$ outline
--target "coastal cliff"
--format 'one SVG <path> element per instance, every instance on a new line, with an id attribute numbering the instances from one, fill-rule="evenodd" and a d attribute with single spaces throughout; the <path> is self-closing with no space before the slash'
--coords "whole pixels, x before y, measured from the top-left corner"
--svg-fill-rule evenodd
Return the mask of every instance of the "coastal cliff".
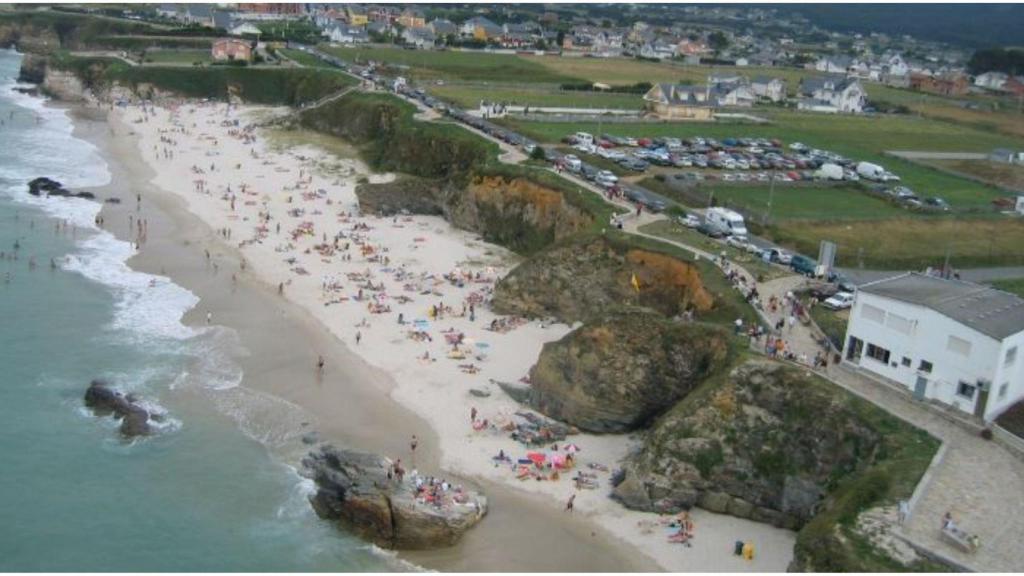
<path id="1" fill-rule="evenodd" d="M 388 472 L 396 467 L 389 460 L 376 455 L 340 449 L 327 445 L 303 459 L 304 473 L 315 481 L 318 490 L 310 501 L 319 516 L 339 522 L 352 531 L 382 547 L 392 549 L 426 549 L 453 545 L 487 513 L 487 499 L 481 494 L 451 486 L 447 491 L 439 490 L 436 498 L 431 494 L 419 495 L 413 479 L 393 477 Z"/>
<path id="2" fill-rule="evenodd" d="M 530 404 L 542 413 L 587 431 L 599 433 L 618 433 L 630 431 L 647 424 L 728 363 L 730 345 L 728 333 L 723 329 L 705 324 L 672 322 L 653 311 L 632 307 L 620 307 L 572 332 L 558 341 L 546 344 L 530 373 Z"/>
<path id="3" fill-rule="evenodd" d="M 453 125 L 421 122 L 413 119 L 413 108 L 408 104 L 388 95 L 352 93 L 302 115 L 300 122 L 305 127 L 340 137 L 358 146 L 362 157 L 377 171 L 396 171 L 403 174 L 393 182 L 358 185 L 357 194 L 363 211 L 387 215 L 405 212 L 443 216 L 456 227 L 480 233 L 486 240 L 528 255 L 552 243 L 582 231 L 592 224 L 594 217 L 570 191 L 542 175 L 516 167 L 497 165 L 495 145 Z"/>
<path id="4" fill-rule="evenodd" d="M 624 462 L 624 475 L 612 495 L 629 508 L 658 512 L 673 512 L 697 506 L 712 511 L 799 530 L 793 568 L 832 571 L 870 571 L 904 566 L 896 558 L 875 547 L 857 522 L 863 513 L 908 497 L 938 446 L 933 438 L 802 369 L 767 360 L 751 360 L 738 365 L 725 377 L 710 378 L 701 388 L 685 397 L 650 428 L 640 449 Z"/>
<path id="5" fill-rule="evenodd" d="M 465 184 L 420 178 L 402 177 L 387 183 L 359 185 L 356 190 L 363 212 L 385 215 L 408 213 L 442 216 L 456 227 L 477 232 L 487 241 L 505 246 L 515 251 L 528 253 L 572 235 L 588 226 L 592 220 L 587 213 L 567 202 L 559 192 L 522 177 L 509 178 L 504 176 L 475 175 Z"/>
<path id="6" fill-rule="evenodd" d="M 504 314 L 515 314 L 530 317 L 552 317 L 568 323 L 583 321 L 621 303 L 629 303 L 649 308 L 671 318 L 691 308 L 698 313 L 712 310 L 717 302 L 706 288 L 700 272 L 694 264 L 660 253 L 631 246 L 604 236 L 589 235 L 576 238 L 553 246 L 520 265 L 496 285 L 493 303 L 495 310 Z M 640 291 L 633 285 L 634 274 Z"/>

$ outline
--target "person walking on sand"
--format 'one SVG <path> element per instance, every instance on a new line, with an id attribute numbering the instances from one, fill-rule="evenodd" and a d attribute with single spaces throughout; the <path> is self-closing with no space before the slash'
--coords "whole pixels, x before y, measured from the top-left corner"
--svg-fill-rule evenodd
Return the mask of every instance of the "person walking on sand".
<path id="1" fill-rule="evenodd" d="M 318 355 L 317 368 L 317 370 L 318 374 L 322 374 L 324 370 L 325 364 L 325 360 L 322 355 Z"/>
<path id="2" fill-rule="evenodd" d="M 359 345 L 359 344 L 361 340 L 361 332 L 359 331 L 357 331 L 355 337 L 356 344 Z"/>
<path id="3" fill-rule="evenodd" d="M 476 407 L 474 406 L 475 407 L 471 407 L 471 422 L 475 423 L 476 422 L 476 418 L 478 413 Z"/>
<path id="4" fill-rule="evenodd" d="M 574 503 L 576 496 L 576 494 L 572 494 L 568 500 L 566 506 L 566 511 L 571 513 L 573 511 L 574 507 Z"/>
<path id="5" fill-rule="evenodd" d="M 212 318 L 212 312 L 208 311 L 206 314 L 206 322 L 208 325 L 211 324 Z"/>

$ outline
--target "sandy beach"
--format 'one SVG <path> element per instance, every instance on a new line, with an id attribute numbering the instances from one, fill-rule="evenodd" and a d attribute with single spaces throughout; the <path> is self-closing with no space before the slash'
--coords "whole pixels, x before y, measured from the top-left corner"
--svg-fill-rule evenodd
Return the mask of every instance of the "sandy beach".
<path id="1" fill-rule="evenodd" d="M 354 190 L 358 179 L 383 180 L 393 176 L 372 174 L 354 158 L 341 158 L 313 145 L 287 145 L 264 130 L 249 128 L 254 121 L 286 111 L 183 103 L 142 109 L 134 106 L 109 112 L 109 133 L 100 122 L 81 121 L 81 135 L 101 146 L 116 176 L 108 194 L 121 196 L 122 203 L 104 208 L 105 227 L 141 244 L 132 266 L 167 275 L 199 296 L 202 302 L 184 319 L 191 324 L 221 324 L 235 330 L 246 353 L 240 360 L 245 372 L 242 387 L 285 401 L 301 415 L 281 420 L 278 450 L 286 460 L 296 461 L 307 448 L 298 439 L 314 428 L 323 440 L 384 453 L 425 474 L 454 478 L 484 488 L 493 505 L 489 516 L 453 549 L 401 554 L 416 565 L 445 570 L 555 570 L 784 571 L 790 560 L 795 534 L 761 524 L 695 510 L 696 536 L 690 548 L 668 542 L 661 526 L 642 531 L 640 524 L 657 523 L 657 515 L 629 511 L 610 499 L 609 471 L 631 449 L 627 436 L 572 435 L 568 440 L 579 447 L 574 470 L 566 470 L 558 481 L 524 479 L 516 462 L 531 450 L 564 459 L 564 442 L 556 453 L 543 446 L 528 449 L 511 438 L 507 428 L 521 421 L 524 410 L 492 382 L 517 381 L 527 374 L 545 343 L 566 335 L 570 326 L 494 316 L 487 305 L 494 282 L 517 264 L 518 256 L 434 217 L 379 218 L 360 215 Z M 758 553 L 752 562 L 731 555 L 735 540 L 753 541 Z M 570 477 L 581 471 L 595 477 L 597 489 L 576 489 Z M 571 494 L 577 494 L 573 513 L 563 511 Z M 326 361 L 322 374 L 315 369 L 319 355 Z M 511 462 L 493 459 L 500 453 L 510 456 Z"/>

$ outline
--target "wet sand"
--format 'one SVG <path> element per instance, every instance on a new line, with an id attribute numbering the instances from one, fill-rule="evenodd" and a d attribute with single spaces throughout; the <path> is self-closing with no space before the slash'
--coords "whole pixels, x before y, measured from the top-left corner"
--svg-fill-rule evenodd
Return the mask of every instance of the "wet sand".
<path id="1" fill-rule="evenodd" d="M 125 240 L 130 238 L 128 214 L 139 214 L 148 220 L 148 237 L 139 254 L 128 263 L 137 270 L 166 275 L 195 294 L 202 300 L 182 321 L 195 327 L 204 323 L 207 310 L 214 312 L 213 323 L 234 329 L 246 353 L 236 358 L 245 372 L 242 387 L 281 398 L 309 415 L 304 420 L 326 441 L 385 454 L 406 455 L 411 434 L 421 437 L 417 458 L 420 469 L 439 471 L 436 436 L 423 420 L 388 397 L 395 384 L 390 377 L 353 354 L 306 311 L 278 295 L 275 288 L 240 270 L 240 253 L 186 209 L 181 198 L 150 185 L 153 173 L 140 157 L 134 138 L 112 133 L 103 112 L 93 108 L 76 113 L 76 135 L 97 144 L 110 166 L 113 183 L 96 191 L 100 197 L 119 196 L 122 204 L 105 204 L 102 214 L 108 230 Z M 543 497 L 496 484 L 462 480 L 485 490 L 492 504 L 490 514 L 455 547 L 434 551 L 402 553 L 401 557 L 426 568 L 453 571 L 644 571 L 657 569 L 655 562 L 580 517 L 569 517 Z M 294 441 L 267 447 L 283 461 L 294 466 L 309 447 Z M 327 369 L 319 378 L 314 368 L 317 354 L 325 356 Z M 208 249 L 220 269 L 215 272 L 203 252 Z M 142 194 L 142 212 L 136 212 L 135 193 Z M 273 414 L 262 415 L 272 421 Z"/>

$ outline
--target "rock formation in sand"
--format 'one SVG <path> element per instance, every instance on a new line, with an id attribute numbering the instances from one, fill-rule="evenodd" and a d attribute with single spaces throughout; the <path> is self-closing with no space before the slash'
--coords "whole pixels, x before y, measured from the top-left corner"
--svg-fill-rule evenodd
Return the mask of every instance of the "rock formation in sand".
<path id="1" fill-rule="evenodd" d="M 336 448 L 327 444 L 303 459 L 304 473 L 315 481 L 318 491 L 311 498 L 312 506 L 321 517 L 338 521 L 349 529 L 380 546 L 391 549 L 425 549 L 453 545 L 487 513 L 487 500 L 481 493 L 451 489 L 441 495 L 440 504 L 431 503 L 418 493 L 413 479 L 407 476 L 400 483 L 396 477 L 388 477 L 394 463 L 381 456 Z"/>

